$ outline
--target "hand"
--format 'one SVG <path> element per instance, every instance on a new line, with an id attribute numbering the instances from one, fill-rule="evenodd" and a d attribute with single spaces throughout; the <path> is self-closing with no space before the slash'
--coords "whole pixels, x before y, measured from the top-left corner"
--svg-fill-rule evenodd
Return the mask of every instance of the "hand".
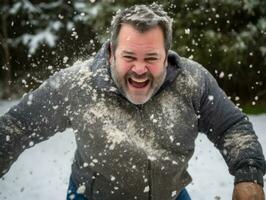
<path id="1" fill-rule="evenodd" d="M 251 182 L 241 182 L 237 184 L 236 184 L 234 188 L 233 195 L 233 200 L 265 200 L 264 192 L 262 186 L 258 184 Z"/>

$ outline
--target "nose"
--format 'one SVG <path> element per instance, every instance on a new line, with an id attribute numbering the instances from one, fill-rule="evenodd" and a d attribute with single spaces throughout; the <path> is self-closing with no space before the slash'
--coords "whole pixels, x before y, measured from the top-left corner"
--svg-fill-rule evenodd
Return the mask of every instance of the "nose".
<path id="1" fill-rule="evenodd" d="M 148 70 L 148 69 L 145 63 L 142 63 L 138 62 L 137 64 L 136 62 L 132 68 L 132 71 L 139 75 L 145 74 Z"/>

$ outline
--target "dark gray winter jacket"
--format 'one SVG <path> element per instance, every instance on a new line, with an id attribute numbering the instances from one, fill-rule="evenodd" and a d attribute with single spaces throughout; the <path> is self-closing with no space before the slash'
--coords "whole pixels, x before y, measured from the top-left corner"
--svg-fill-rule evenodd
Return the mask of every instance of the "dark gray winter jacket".
<path id="1" fill-rule="evenodd" d="M 23 151 L 31 146 L 32 142 L 37 143 L 48 138 L 57 132 L 63 131 L 67 128 L 73 128 L 76 137 L 77 147 L 72 168 L 72 178 L 77 185 L 85 187 L 85 194 L 89 199 L 100 200 L 170 200 L 175 198 L 183 187 L 184 187 L 192 180 L 187 171 L 188 162 L 194 152 L 195 140 L 199 132 L 204 132 L 220 151 L 228 165 L 230 173 L 235 176 L 235 182 L 248 181 L 256 181 L 263 186 L 263 175 L 265 171 L 265 162 L 261 147 L 248 119 L 226 96 L 210 73 L 197 63 L 185 58 L 179 57 L 176 53 L 171 52 L 168 59 L 168 71 L 166 80 L 159 91 L 145 105 L 134 105 L 121 95 L 110 77 L 108 58 L 109 54 L 109 44 L 106 42 L 93 60 L 80 63 L 59 72 L 42 84 L 38 89 L 24 97 L 21 102 L 0 118 L 0 171 L 2 175 L 6 173 L 12 164 Z"/>

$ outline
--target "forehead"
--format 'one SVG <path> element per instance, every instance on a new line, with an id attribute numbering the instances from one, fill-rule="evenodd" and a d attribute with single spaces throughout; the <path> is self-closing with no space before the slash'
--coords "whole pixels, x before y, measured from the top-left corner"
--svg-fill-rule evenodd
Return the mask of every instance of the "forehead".
<path id="1" fill-rule="evenodd" d="M 164 50 L 164 41 L 163 32 L 159 26 L 156 26 L 144 32 L 140 32 L 131 25 L 129 24 L 123 24 L 120 30 L 118 37 L 118 44 L 117 48 L 127 48 L 127 50 L 160 50 L 160 49 Z"/>

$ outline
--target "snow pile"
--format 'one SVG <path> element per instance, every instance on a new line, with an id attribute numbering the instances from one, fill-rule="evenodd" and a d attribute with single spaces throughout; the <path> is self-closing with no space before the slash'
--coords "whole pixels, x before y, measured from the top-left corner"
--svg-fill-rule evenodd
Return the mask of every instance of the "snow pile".
<path id="1" fill-rule="evenodd" d="M 42 200 L 53 199 L 62 200 L 66 199 L 66 195 L 69 177 L 71 169 L 71 163 L 74 156 L 74 151 L 76 147 L 73 131 L 69 129 L 62 133 L 58 133 L 47 141 L 43 142 L 24 152 L 13 165 L 9 172 L 0 181 L 0 199 L 7 200 L 36 200 L 34 199 Z M 207 139 L 205 135 L 200 134 L 196 142 L 196 150 L 194 155 L 189 164 L 189 171 L 193 178 L 193 182 L 187 188 L 192 198 L 197 200 L 216 199 L 226 200 L 231 198 L 233 187 L 233 177 L 229 175 L 226 165 L 221 155 Z M 265 135 L 266 125 L 266 114 L 255 116 L 249 116 L 252 122 L 263 147 L 266 147 L 266 139 Z M 7 111 L 15 102 L 0 102 L 0 115 Z M 264 154 L 266 153 L 264 148 Z"/>

